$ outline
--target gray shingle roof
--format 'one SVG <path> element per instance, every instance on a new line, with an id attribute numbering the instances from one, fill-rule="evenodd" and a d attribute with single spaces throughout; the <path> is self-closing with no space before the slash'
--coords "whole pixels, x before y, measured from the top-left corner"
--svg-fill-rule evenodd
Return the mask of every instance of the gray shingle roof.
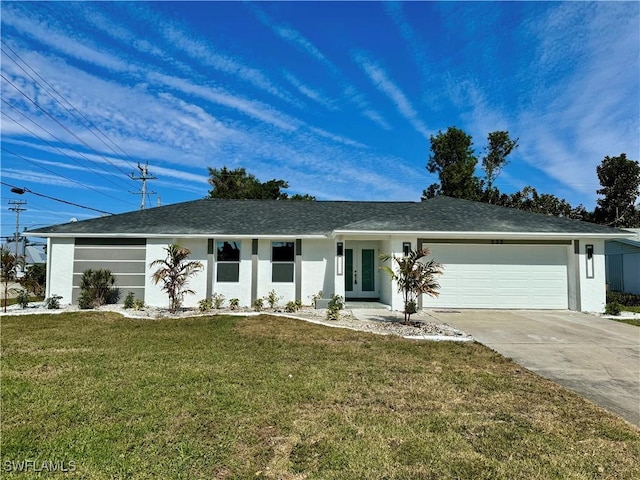
<path id="1" fill-rule="evenodd" d="M 31 231 L 31 235 L 41 234 L 45 236 L 133 235 L 147 236 L 162 235 L 330 235 L 333 231 L 392 232 L 400 231 L 423 232 L 475 232 L 542 233 L 614 235 L 625 232 L 604 226 L 441 196 L 422 202 L 357 202 L 327 201 L 305 202 L 292 201 L 204 199 L 82 221 L 51 226 Z"/>

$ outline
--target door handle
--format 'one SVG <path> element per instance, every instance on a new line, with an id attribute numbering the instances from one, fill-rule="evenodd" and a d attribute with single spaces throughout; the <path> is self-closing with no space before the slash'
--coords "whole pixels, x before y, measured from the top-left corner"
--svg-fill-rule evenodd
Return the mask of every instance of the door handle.
<path id="1" fill-rule="evenodd" d="M 357 285 L 358 284 L 357 279 L 357 270 L 354 270 L 354 285 Z"/>

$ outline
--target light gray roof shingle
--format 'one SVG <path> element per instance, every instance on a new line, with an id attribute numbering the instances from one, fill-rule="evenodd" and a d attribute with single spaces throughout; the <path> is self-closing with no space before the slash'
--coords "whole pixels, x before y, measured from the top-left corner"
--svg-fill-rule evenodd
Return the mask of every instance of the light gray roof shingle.
<path id="1" fill-rule="evenodd" d="M 328 235 L 335 231 L 364 232 L 476 232 L 543 233 L 614 235 L 623 231 L 595 224 L 538 214 L 481 203 L 441 196 L 422 202 L 368 202 L 322 201 L 309 202 L 274 200 L 230 200 L 204 199 L 42 228 L 28 232 L 34 236 L 41 234 L 45 236 L 70 235 L 85 236 L 116 235 L 216 235 Z"/>

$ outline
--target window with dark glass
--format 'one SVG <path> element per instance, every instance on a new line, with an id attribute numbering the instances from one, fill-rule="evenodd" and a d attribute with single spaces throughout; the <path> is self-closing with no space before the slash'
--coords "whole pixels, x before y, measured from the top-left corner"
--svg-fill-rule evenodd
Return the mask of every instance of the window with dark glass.
<path id="1" fill-rule="evenodd" d="M 294 280 L 295 242 L 272 242 L 272 282 L 293 282 Z"/>
<path id="2" fill-rule="evenodd" d="M 216 245 L 216 253 L 217 265 L 216 282 L 239 282 L 240 242 L 232 241 L 218 241 Z"/>

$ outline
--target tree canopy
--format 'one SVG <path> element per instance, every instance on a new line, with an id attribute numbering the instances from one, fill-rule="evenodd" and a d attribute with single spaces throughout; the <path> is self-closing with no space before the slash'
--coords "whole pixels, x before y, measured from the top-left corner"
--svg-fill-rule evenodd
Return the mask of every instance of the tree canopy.
<path id="1" fill-rule="evenodd" d="M 627 159 L 626 154 L 622 153 L 616 157 L 606 156 L 597 168 L 597 174 L 602 188 L 596 192 L 603 197 L 597 200 L 597 205 L 594 212 L 594 220 L 598 223 L 619 227 L 640 227 L 640 211 L 636 205 L 636 201 L 640 193 L 640 165 L 638 161 Z"/>
<path id="2" fill-rule="evenodd" d="M 456 127 L 449 127 L 446 132 L 439 131 L 437 135 L 430 135 L 431 151 L 426 168 L 431 173 L 438 173 L 440 183 L 431 185 L 423 193 L 422 199 L 431 198 L 438 195 L 444 195 L 453 197 L 475 199 L 479 191 L 479 183 L 474 173 L 477 162 L 473 149 L 472 137 Z"/>
<path id="3" fill-rule="evenodd" d="M 285 199 L 310 201 L 316 198 L 307 194 L 303 195 L 297 194 L 290 197 L 284 190 L 290 186 L 286 180 L 272 179 L 262 183 L 253 174 L 247 173 L 246 168 L 237 168 L 231 171 L 225 166 L 219 169 L 208 167 L 209 177 L 208 183 L 213 187 L 209 192 L 208 197 L 220 199 L 262 199 L 283 200 Z"/>

